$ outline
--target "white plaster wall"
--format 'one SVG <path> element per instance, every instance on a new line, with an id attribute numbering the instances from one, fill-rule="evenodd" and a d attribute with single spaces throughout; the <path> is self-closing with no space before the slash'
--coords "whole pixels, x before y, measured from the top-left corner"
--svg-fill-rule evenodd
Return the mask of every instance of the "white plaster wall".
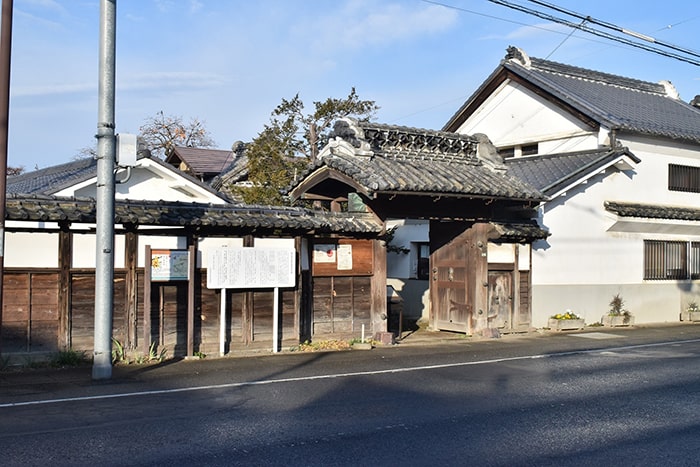
<path id="1" fill-rule="evenodd" d="M 93 234 L 77 234 L 73 236 L 73 257 L 72 268 L 96 268 L 96 236 Z M 116 235 L 114 241 L 114 268 L 123 268 L 125 264 L 125 239 L 123 235 Z M 57 249 L 53 256 L 57 256 Z"/>
<path id="2" fill-rule="evenodd" d="M 641 219 L 633 223 L 623 219 L 621 225 L 614 214 L 604 211 L 605 200 L 649 204 L 697 207 L 700 203 L 700 194 L 668 191 L 668 163 L 698 166 L 700 150 L 677 144 L 662 146 L 647 139 L 629 139 L 622 142 L 641 160 L 632 174 L 617 172 L 599 175 L 589 182 L 548 203 L 544 210 L 543 223 L 552 233 L 546 242 L 537 242 L 533 253 L 533 325 L 537 327 L 546 326 L 549 315 L 571 309 L 583 316 L 589 324 L 599 321 L 614 294 L 621 293 L 637 323 L 664 322 L 678 322 L 680 309 L 687 304 L 687 297 L 693 297 L 698 284 L 691 281 L 643 281 L 643 243 L 645 239 L 700 241 L 700 229 L 693 222 L 652 221 Z"/>
<path id="3" fill-rule="evenodd" d="M 592 135 L 582 122 L 551 107 L 549 103 L 530 91 L 508 81 L 492 94 L 460 127 L 457 132 L 464 134 L 485 133 L 494 144 L 501 146 L 517 145 L 565 138 L 570 141 L 560 141 L 548 147 L 548 152 L 556 148 L 556 152 L 579 150 L 597 147 L 597 135 Z M 579 135 L 579 139 L 570 140 L 574 135 Z"/>
<path id="4" fill-rule="evenodd" d="M 59 235 L 56 233 L 36 233 L 14 232 L 5 232 L 5 243 L 4 266 L 9 267 L 55 268 L 58 267 L 58 245 Z"/>
<path id="5" fill-rule="evenodd" d="M 127 180 L 127 174 L 125 169 L 119 170 L 116 176 L 117 180 L 126 180 L 126 183 L 116 183 L 115 188 L 115 199 L 122 200 L 128 199 L 137 200 L 157 200 L 221 204 L 225 204 L 224 200 L 180 175 L 149 160 L 140 160 L 138 166 L 132 168 L 130 176 Z M 96 197 L 96 178 L 66 189 L 56 193 L 57 196 Z"/>
<path id="6" fill-rule="evenodd" d="M 387 229 L 397 227 L 394 237 L 391 244 L 395 246 L 410 249 L 412 242 L 429 242 L 429 221 L 410 220 L 387 220 L 386 224 Z M 412 254 L 407 254 L 391 252 L 387 252 L 387 277 L 406 279 L 413 277 L 413 272 L 417 266 L 417 258 Z"/>

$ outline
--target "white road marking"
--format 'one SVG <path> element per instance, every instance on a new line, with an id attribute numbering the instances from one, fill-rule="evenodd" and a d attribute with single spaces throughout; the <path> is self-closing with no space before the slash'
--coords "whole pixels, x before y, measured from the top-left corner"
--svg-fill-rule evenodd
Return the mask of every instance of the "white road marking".
<path id="1" fill-rule="evenodd" d="M 595 339 L 607 339 L 625 337 L 618 334 L 607 333 L 601 332 L 589 332 L 587 333 L 583 333 L 569 334 L 573 337 L 577 337 Z"/>
<path id="2" fill-rule="evenodd" d="M 603 349 L 589 350 L 579 350 L 567 351 L 549 354 L 541 354 L 463 362 L 379 370 L 366 371 L 309 376 L 256 381 L 251 381 L 200 386 L 121 393 L 86 396 L 7 403 L 0 404 L 0 408 L 20 407 L 25 406 L 111 399 L 201 391 L 285 383 L 362 376 L 371 376 L 460 367 L 481 365 L 506 362 L 564 356 L 590 354 L 603 354 L 617 351 L 655 347 L 668 346 L 700 342 L 700 339 L 691 339 L 689 340 L 642 344 Z"/>

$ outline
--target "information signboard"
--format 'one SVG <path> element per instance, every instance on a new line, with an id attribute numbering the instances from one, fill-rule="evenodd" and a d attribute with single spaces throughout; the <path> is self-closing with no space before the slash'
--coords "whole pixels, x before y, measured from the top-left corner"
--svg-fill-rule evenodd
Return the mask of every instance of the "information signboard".
<path id="1" fill-rule="evenodd" d="M 221 248 L 209 251 L 207 274 L 207 288 L 214 289 L 280 288 L 293 287 L 296 283 L 296 271 L 295 264 L 296 252 L 292 249 L 246 247 L 235 248 Z"/>
<path id="2" fill-rule="evenodd" d="M 165 281 L 188 280 L 189 264 L 188 250 L 157 250 L 155 249 L 151 251 L 151 281 Z"/>

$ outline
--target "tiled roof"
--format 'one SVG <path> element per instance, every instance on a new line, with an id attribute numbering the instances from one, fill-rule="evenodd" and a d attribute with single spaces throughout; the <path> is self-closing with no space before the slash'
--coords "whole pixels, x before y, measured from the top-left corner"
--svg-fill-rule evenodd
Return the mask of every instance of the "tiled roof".
<path id="1" fill-rule="evenodd" d="M 542 239 L 546 239 L 550 234 L 547 230 L 542 228 L 536 222 L 532 221 L 531 222 L 511 223 L 491 222 L 499 235 L 498 240 L 504 242 L 521 242 Z"/>
<path id="2" fill-rule="evenodd" d="M 52 195 L 64 189 L 88 180 L 97 176 L 97 160 L 91 157 L 33 171 L 7 177 L 7 194 L 42 195 Z M 149 159 L 166 170 L 172 172 L 207 191 L 220 195 L 207 184 L 159 159 L 154 157 Z"/>
<path id="3" fill-rule="evenodd" d="M 175 147 L 172 153 L 166 162 L 170 163 L 174 160 L 179 160 L 185 163 L 193 175 L 206 177 L 220 174 L 231 164 L 236 154 L 230 150 L 224 150 L 186 147 Z"/>
<path id="4" fill-rule="evenodd" d="M 673 220 L 700 221 L 700 208 L 694 208 L 671 206 L 607 201 L 604 204 L 606 210 L 614 213 L 622 217 L 630 217 L 660 219 Z"/>
<path id="5" fill-rule="evenodd" d="M 296 233 L 357 233 L 374 235 L 380 233 L 384 227 L 373 216 L 366 214 L 332 213 L 308 210 L 300 208 L 240 205 L 220 205 L 156 201 L 115 201 L 115 224 L 126 224 L 172 226 L 197 226 L 213 228 L 224 228 L 228 231 L 276 231 Z M 6 204 L 6 219 L 17 221 L 34 221 L 84 223 L 96 223 L 96 200 L 83 198 L 63 198 L 47 196 L 27 196 L 9 195 Z"/>
<path id="6" fill-rule="evenodd" d="M 248 168 L 248 157 L 244 154 L 237 156 L 231 163 L 220 175 L 215 177 L 211 182 L 211 187 L 217 190 L 223 191 L 230 196 L 231 194 L 227 188 L 228 184 L 234 184 L 238 182 L 247 180 L 249 171 Z"/>
<path id="7" fill-rule="evenodd" d="M 505 70 L 528 82 L 581 113 L 609 128 L 639 134 L 700 143 L 700 109 L 681 100 L 670 83 L 665 84 L 648 82 L 573 66 L 536 58 L 529 57 L 518 48 L 509 48 L 506 58 L 488 80 L 505 79 L 505 75 L 499 74 L 499 70 Z M 444 127 L 449 128 L 460 122 L 461 116 L 478 95 L 486 89 L 485 83 L 459 110 Z"/>
<path id="8" fill-rule="evenodd" d="M 446 132 L 354 121 L 343 119 L 336 123 L 335 132 L 315 163 L 299 176 L 295 184 L 322 167 L 328 167 L 348 177 L 361 186 L 365 193 L 441 194 L 516 199 L 540 200 L 544 197 L 540 192 L 509 174 L 500 163 L 492 164 L 477 157 L 477 148 L 481 143 L 473 137 Z"/>
<path id="9" fill-rule="evenodd" d="M 53 194 L 69 186 L 77 184 L 90 178 L 96 176 L 97 164 L 96 159 L 90 157 L 46 168 L 7 177 L 7 193 L 10 194 L 22 193 L 27 194 Z"/>
<path id="10" fill-rule="evenodd" d="M 511 174 L 519 178 L 538 189 L 547 195 L 551 195 L 591 173 L 596 173 L 601 169 L 622 156 L 628 156 L 637 163 L 641 161 L 625 148 L 611 149 L 607 147 L 595 150 L 511 158 L 505 160 Z"/>

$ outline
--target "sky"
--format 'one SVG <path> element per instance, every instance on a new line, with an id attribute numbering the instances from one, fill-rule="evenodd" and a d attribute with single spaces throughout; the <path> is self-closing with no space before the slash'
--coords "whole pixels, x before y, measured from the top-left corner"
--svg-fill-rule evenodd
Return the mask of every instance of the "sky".
<path id="1" fill-rule="evenodd" d="M 251 141 L 262 129 L 281 100 L 299 96 L 310 112 L 314 101 L 346 97 L 354 86 L 361 99 L 374 100 L 379 107 L 375 122 L 439 130 L 500 63 L 510 45 L 520 47 L 530 56 L 653 82 L 671 81 L 685 102 L 700 94 L 700 67 L 595 36 L 485 0 L 189 0 L 118 0 L 116 6 L 116 85 L 115 120 L 117 133 L 138 133 L 141 125 L 159 112 L 188 121 L 195 118 L 203 122 L 219 149 L 229 149 L 235 141 Z M 100 0 L 14 0 L 11 75 L 8 165 L 29 171 L 73 160 L 82 148 L 93 147 L 97 130 Z M 700 51 L 700 11 L 691 0 L 656 1 L 638 0 L 550 0 L 550 4 L 693 51 Z M 508 1 L 579 22 L 530 0 Z"/>

